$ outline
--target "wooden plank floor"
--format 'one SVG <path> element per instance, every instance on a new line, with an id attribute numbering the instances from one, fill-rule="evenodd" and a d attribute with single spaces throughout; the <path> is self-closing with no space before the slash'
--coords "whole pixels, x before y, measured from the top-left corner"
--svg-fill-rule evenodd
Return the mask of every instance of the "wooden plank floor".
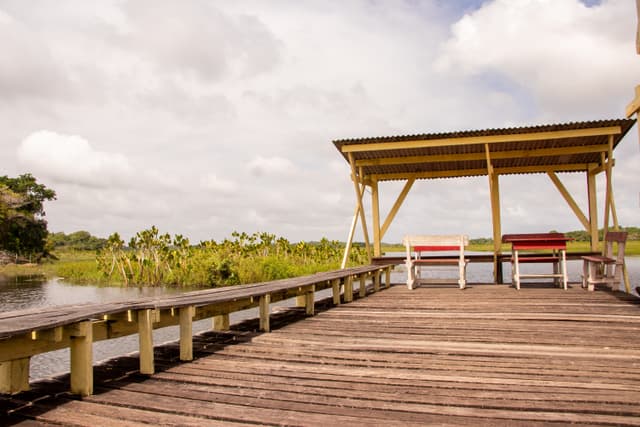
<path id="1" fill-rule="evenodd" d="M 319 310 L 318 315 L 294 321 L 303 315 L 294 311 L 274 316 L 272 333 L 254 333 L 255 323 L 247 322 L 229 333 L 207 333 L 195 338 L 196 360 L 190 363 L 176 363 L 178 347 L 174 344 L 155 349 L 158 372 L 150 377 L 138 375 L 136 356 L 121 357 L 96 368 L 96 394 L 80 400 L 66 393 L 68 377 L 34 385 L 34 390 L 0 401 L 6 422 L 18 425 L 196 425 L 385 425 L 562 425 L 567 424 L 640 425 L 640 300 L 623 294 L 600 291 L 589 293 L 575 286 L 566 291 L 551 287 L 524 285 L 521 291 L 502 285 L 470 285 L 465 291 L 454 287 L 420 287 L 412 292 L 399 285 L 338 307 Z"/>

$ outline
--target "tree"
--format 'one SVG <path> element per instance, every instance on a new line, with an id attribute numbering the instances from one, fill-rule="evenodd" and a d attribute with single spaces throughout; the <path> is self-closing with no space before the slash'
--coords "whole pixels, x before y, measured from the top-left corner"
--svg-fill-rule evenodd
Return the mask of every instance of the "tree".
<path id="1" fill-rule="evenodd" d="M 40 255 L 45 253 L 45 246 L 48 233 L 45 219 L 44 202 L 48 200 L 55 200 L 56 196 L 55 192 L 42 184 L 38 184 L 35 178 L 30 174 L 23 174 L 14 179 L 7 176 L 0 176 L 0 249 L 15 253 L 19 255 Z"/>

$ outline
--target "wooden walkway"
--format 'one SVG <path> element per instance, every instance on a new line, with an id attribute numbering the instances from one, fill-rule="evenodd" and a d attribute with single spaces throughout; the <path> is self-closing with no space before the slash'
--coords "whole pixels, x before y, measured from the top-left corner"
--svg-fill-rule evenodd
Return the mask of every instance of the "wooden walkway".
<path id="1" fill-rule="evenodd" d="M 257 321 L 242 323 L 228 332 L 213 332 L 194 337 L 194 361 L 180 364 L 178 343 L 156 348 L 156 374 L 140 375 L 135 354 L 115 360 L 95 368 L 95 394 L 81 399 L 68 393 L 68 378 L 34 384 L 31 391 L 0 399 L 0 414 L 6 422 L 24 426 L 57 424 L 86 426 L 169 425 L 217 426 L 222 425 L 387 425 L 562 425 L 567 424 L 640 425 L 640 300 L 627 295 L 605 291 L 587 292 L 574 284 L 569 290 L 526 284 L 519 292 L 506 285 L 470 285 L 465 291 L 452 287 L 420 287 L 412 292 L 399 285 L 331 309 L 328 301 L 310 318 L 301 310 L 272 315 L 271 333 L 259 333 Z"/>

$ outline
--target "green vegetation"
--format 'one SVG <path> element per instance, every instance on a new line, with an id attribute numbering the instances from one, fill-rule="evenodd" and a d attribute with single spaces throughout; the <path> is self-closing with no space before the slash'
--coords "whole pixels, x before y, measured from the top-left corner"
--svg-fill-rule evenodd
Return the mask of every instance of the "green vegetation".
<path id="1" fill-rule="evenodd" d="M 270 233 L 232 233 L 231 237 L 218 242 L 211 240 L 192 245 L 187 238 L 177 235 L 162 234 L 155 226 L 138 233 L 126 244 L 116 232 L 107 239 L 96 238 L 84 230 L 70 234 L 58 233 L 50 234 L 47 246 L 52 249 L 55 257 L 38 264 L 0 266 L 0 279 L 21 276 L 62 277 L 73 283 L 128 286 L 147 285 L 164 285 L 198 287 L 208 287 L 260 282 L 297 276 L 339 268 L 345 243 L 323 239 L 319 241 L 294 243 Z M 628 227 L 627 255 L 640 255 L 640 240 L 637 227 Z M 584 240 L 579 232 L 568 232 L 575 240 L 568 243 L 568 251 L 590 251 L 589 242 Z M 355 243 L 350 260 L 350 265 L 366 264 L 366 255 L 363 243 Z M 473 239 L 467 250 L 492 252 L 492 239 Z M 405 252 L 402 244 L 383 244 L 382 252 Z M 510 245 L 503 245 L 503 253 L 510 250 Z"/>
<path id="2" fill-rule="evenodd" d="M 100 238 L 93 236 L 88 231 L 78 231 L 67 235 L 64 232 L 50 233 L 47 239 L 47 247 L 55 251 L 65 250 L 88 251 L 95 251 L 104 248 L 107 242 L 107 239 Z"/>
<path id="3" fill-rule="evenodd" d="M 0 267 L 0 276 L 13 277 L 22 275 L 52 277 L 62 277 L 69 282 L 111 285 L 166 285 L 196 287 L 208 287 L 260 282 L 316 273 L 339 268 L 343 253 L 344 243 L 323 239 L 317 242 L 303 242 L 291 243 L 287 239 L 268 233 L 256 233 L 252 234 L 233 232 L 231 238 L 218 242 L 210 240 L 191 245 L 189 240 L 179 235 L 162 234 L 155 226 L 136 234 L 127 245 L 116 232 L 107 239 L 98 239 L 85 232 L 73 233 L 67 236 L 62 233 L 52 233 L 55 258 L 37 265 L 9 265 Z M 366 264 L 366 254 L 362 246 L 355 245 L 350 258 L 350 265 Z M 101 246 L 97 251 L 86 250 L 94 244 Z"/>
<path id="4" fill-rule="evenodd" d="M 287 239 L 265 232 L 252 234 L 233 232 L 232 238 L 217 242 L 211 239 L 193 247 L 188 240 L 179 234 L 171 238 L 169 234 L 160 234 L 156 227 L 136 233 L 127 246 L 117 233 L 110 236 L 104 248 L 98 252 L 97 267 L 109 281 L 126 285 L 156 285 L 160 284 L 182 286 L 221 286 L 245 283 L 253 283 L 297 276 L 338 268 L 341 260 L 343 243 L 324 239 L 316 243 L 291 243 Z M 365 263 L 366 257 L 363 248 L 355 248 L 350 259 L 355 264 Z"/>
<path id="5" fill-rule="evenodd" d="M 45 200 L 54 200 L 56 196 L 54 191 L 37 182 L 31 174 L 23 174 L 14 179 L 7 176 L 0 176 L 0 250 L 11 253 L 15 258 L 24 257 L 39 259 L 46 254 L 47 222 L 43 219 L 45 215 L 43 204 Z"/>

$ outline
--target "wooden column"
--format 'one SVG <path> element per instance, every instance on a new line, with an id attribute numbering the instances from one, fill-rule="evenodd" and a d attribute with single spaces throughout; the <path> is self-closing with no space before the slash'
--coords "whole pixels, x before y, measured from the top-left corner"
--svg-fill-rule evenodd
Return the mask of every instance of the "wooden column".
<path id="1" fill-rule="evenodd" d="M 340 279 L 333 279 L 331 282 L 332 286 L 332 290 L 333 302 L 334 305 L 340 305 Z"/>
<path id="2" fill-rule="evenodd" d="M 379 201 L 379 197 L 378 182 L 372 179 L 371 184 L 372 210 L 373 228 L 373 236 L 374 256 L 377 257 L 381 256 L 381 233 L 380 224 Z"/>
<path id="3" fill-rule="evenodd" d="M 390 288 L 391 284 L 391 274 L 392 266 L 387 266 L 385 272 L 385 286 L 386 288 Z"/>
<path id="4" fill-rule="evenodd" d="M 587 172 L 587 186 L 588 194 L 589 216 L 589 220 L 590 228 L 589 232 L 591 237 L 591 251 L 599 251 L 598 223 L 597 216 L 596 180 L 596 165 L 592 165 Z"/>
<path id="5" fill-rule="evenodd" d="M 179 318 L 180 336 L 179 340 L 180 352 L 180 361 L 189 361 L 193 360 L 193 330 L 192 325 L 196 307 L 190 306 L 179 308 Z"/>
<path id="6" fill-rule="evenodd" d="M 139 342 L 140 373 L 143 374 L 150 375 L 154 373 L 154 363 L 153 340 L 153 310 L 149 309 L 139 310 L 137 314 Z"/>
<path id="7" fill-rule="evenodd" d="M 230 321 L 229 314 L 228 313 L 219 315 L 213 317 L 212 324 L 212 329 L 215 331 L 228 331 L 230 328 Z"/>
<path id="8" fill-rule="evenodd" d="M 485 152 L 487 165 L 487 169 L 489 181 L 490 196 L 492 213 L 494 258 L 493 260 L 494 266 L 494 283 L 503 283 L 502 270 L 502 264 L 499 258 L 501 254 L 501 240 L 502 236 L 501 229 L 500 199 L 499 182 L 499 175 L 494 170 L 491 161 L 489 145 L 485 143 Z"/>
<path id="9" fill-rule="evenodd" d="M 367 275 L 366 273 L 362 273 L 360 276 L 359 285 L 359 297 L 361 297 L 361 298 L 366 296 L 366 281 Z"/>
<path id="10" fill-rule="evenodd" d="M 18 359 L 8 361 L 0 362 L 0 394 L 13 394 L 29 390 L 29 375 L 30 357 Z"/>
<path id="11" fill-rule="evenodd" d="M 261 296 L 259 302 L 260 323 L 259 327 L 261 331 L 266 332 L 270 332 L 270 294 L 266 294 Z"/>
<path id="12" fill-rule="evenodd" d="M 306 307 L 306 294 L 307 293 L 296 296 L 296 307 L 301 308 Z"/>
<path id="13" fill-rule="evenodd" d="M 376 270 L 374 273 L 374 283 L 373 281 L 374 287 L 374 292 L 378 292 L 380 290 L 381 274 L 381 270 Z"/>
<path id="14" fill-rule="evenodd" d="M 353 301 L 353 277 L 352 275 L 348 275 L 344 280 L 344 299 L 345 303 Z"/>
<path id="15" fill-rule="evenodd" d="M 90 396 L 93 392 L 93 354 L 92 350 L 93 338 L 93 327 L 91 321 L 85 321 L 73 325 L 70 332 L 70 374 L 71 392 L 83 396 Z"/>
<path id="16" fill-rule="evenodd" d="M 371 262 L 371 247 L 369 239 L 368 230 L 366 222 L 366 217 L 363 205 L 362 204 L 362 199 L 364 186 L 364 182 L 362 182 L 363 188 L 361 188 L 357 173 L 356 171 L 354 158 L 352 153 L 349 153 L 348 155 L 351 168 L 351 177 L 354 185 L 354 189 L 356 194 L 357 205 L 359 213 L 361 223 L 363 231 L 363 235 L 365 242 L 366 250 L 369 258 L 369 262 Z"/>
<path id="17" fill-rule="evenodd" d="M 315 285 L 312 285 L 305 294 L 305 309 L 306 315 L 312 316 L 315 312 Z"/>

